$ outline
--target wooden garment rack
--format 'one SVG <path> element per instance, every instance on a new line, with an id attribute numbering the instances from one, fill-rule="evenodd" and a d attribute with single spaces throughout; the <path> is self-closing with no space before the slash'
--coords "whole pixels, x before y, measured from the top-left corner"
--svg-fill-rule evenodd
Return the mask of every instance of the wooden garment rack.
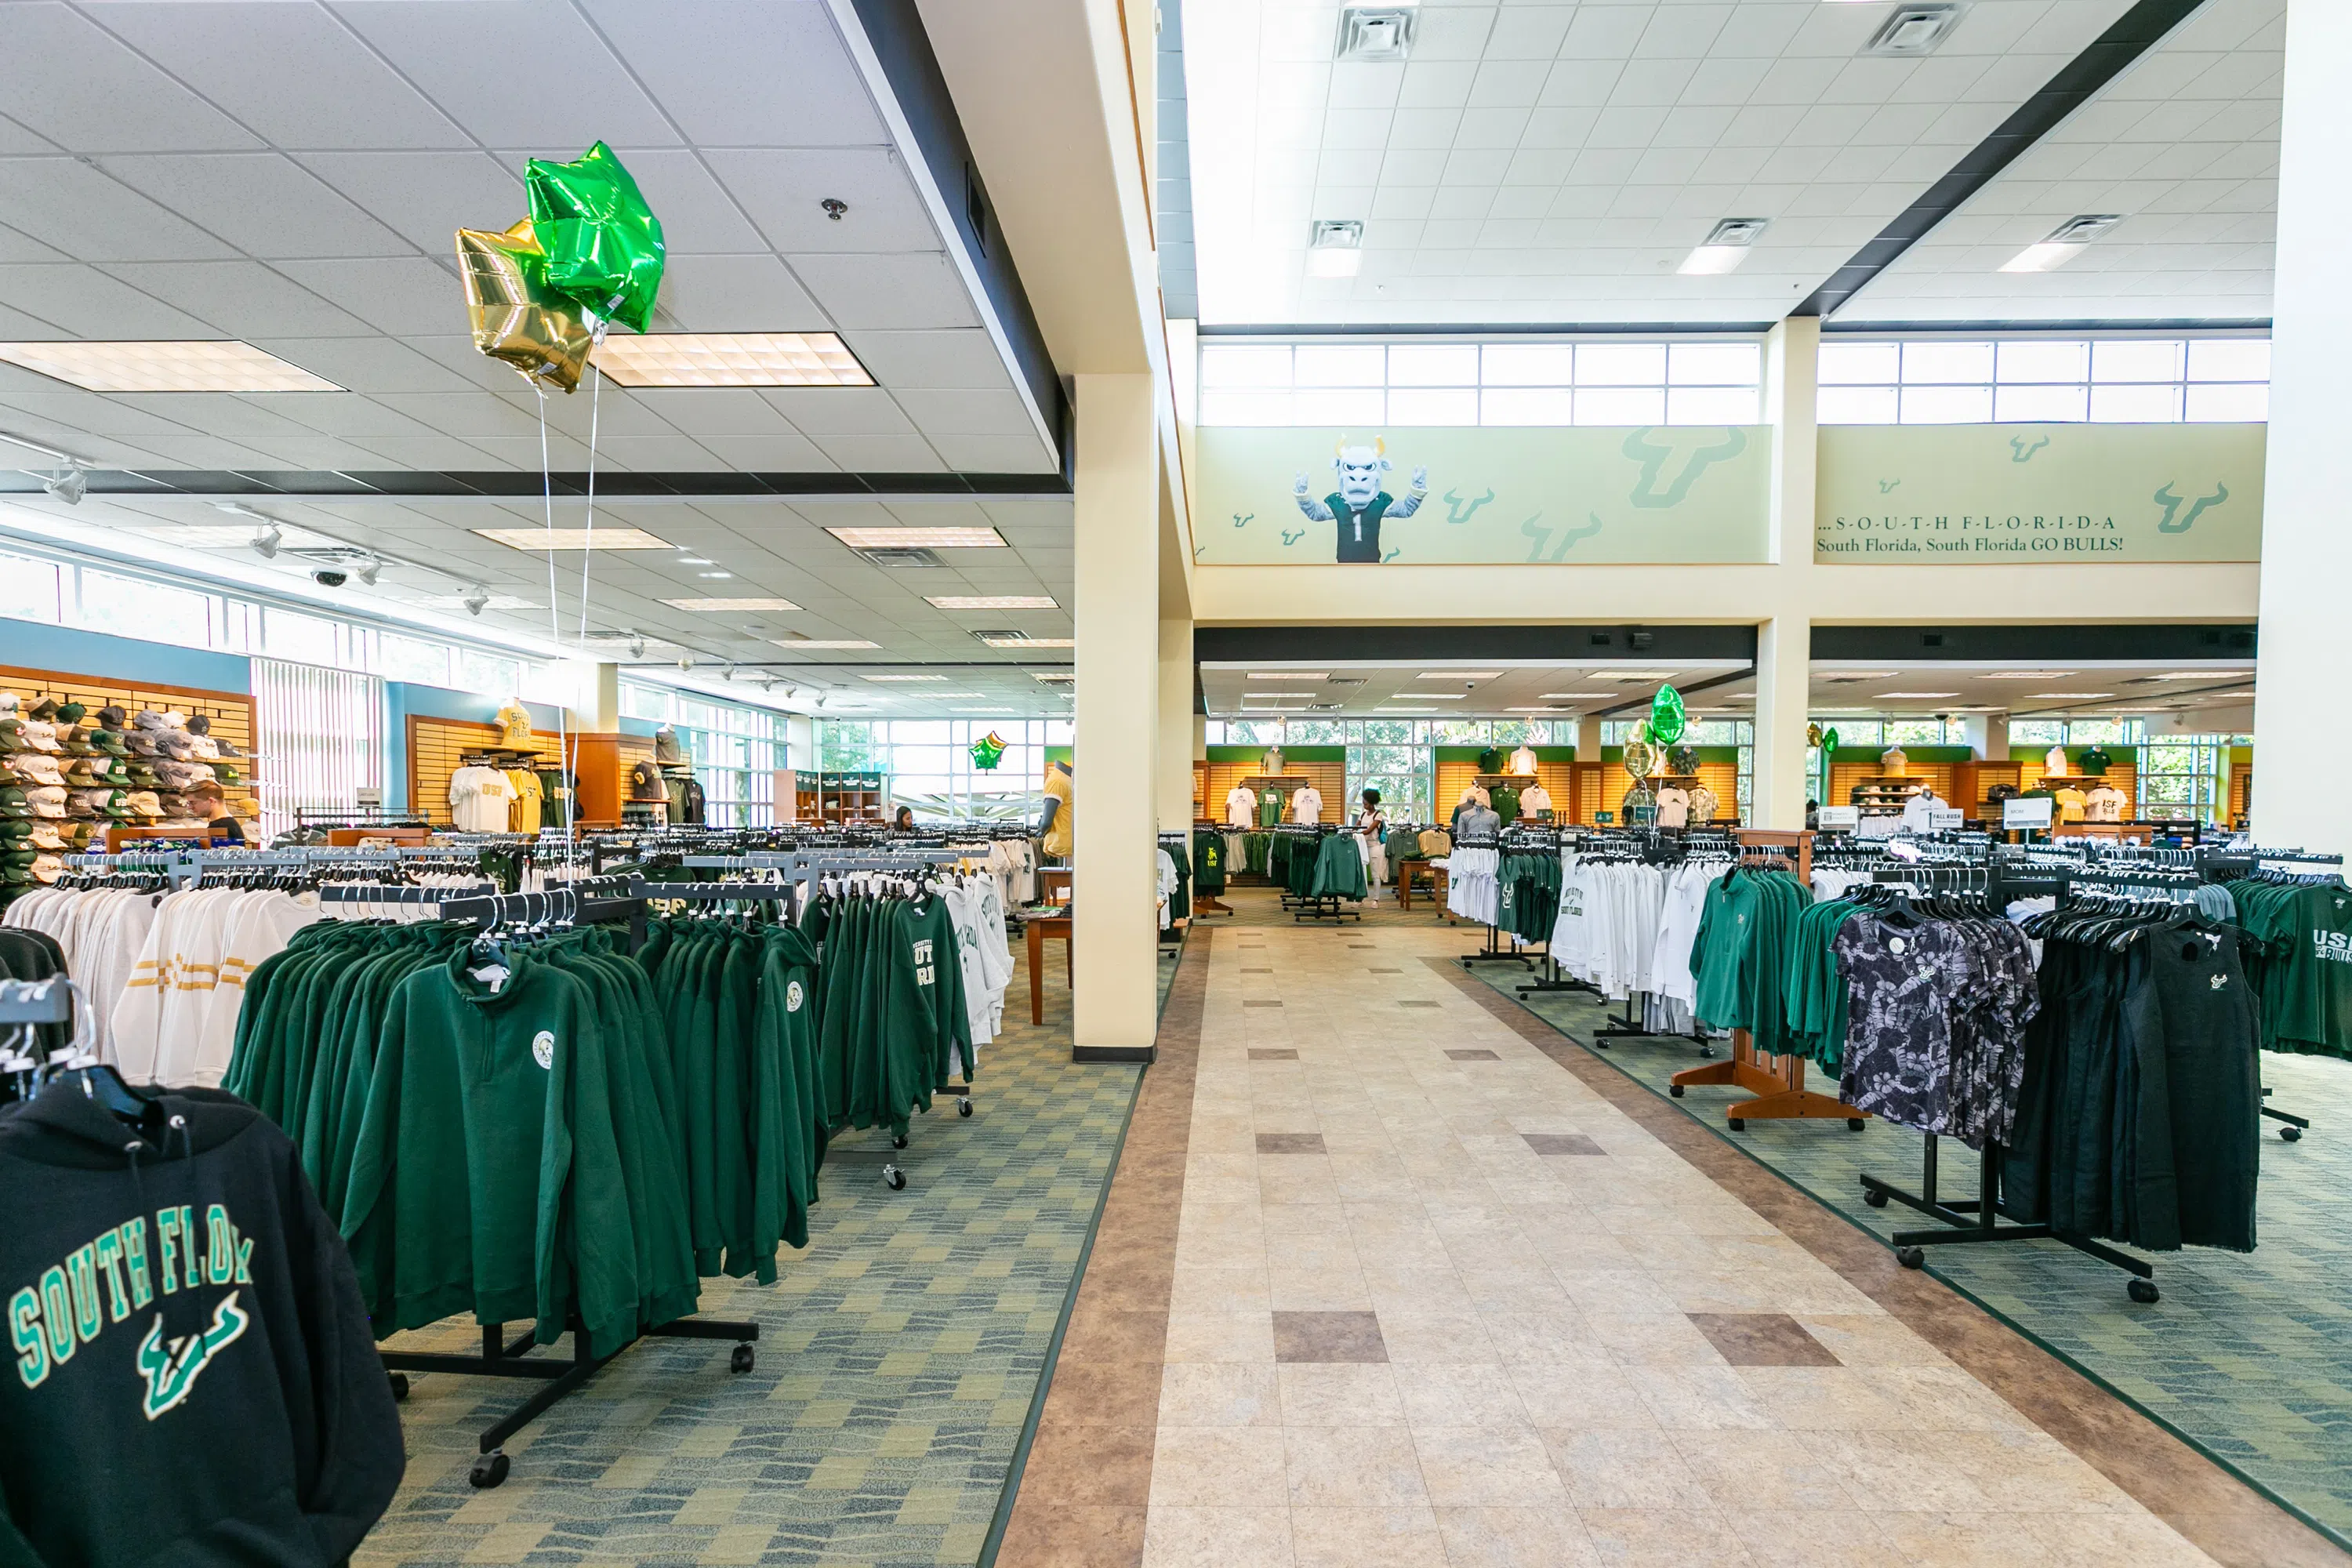
<path id="1" fill-rule="evenodd" d="M 1845 1121 L 1850 1130 L 1860 1131 L 1870 1113 L 1844 1103 L 1835 1096 L 1805 1088 L 1805 1058 L 1758 1052 L 1748 1029 L 1734 1029 L 1731 1055 L 1727 1058 L 1675 1072 L 1669 1080 L 1671 1096 L 1681 1099 L 1692 1086 L 1728 1086 L 1748 1091 L 1753 1098 L 1726 1107 L 1727 1127 L 1741 1131 L 1748 1120 L 1823 1119 Z M 1791 862 L 1800 885 L 1810 886 L 1811 833 L 1806 831 L 1738 828 L 1734 835 L 1743 850 L 1741 864 Z"/>

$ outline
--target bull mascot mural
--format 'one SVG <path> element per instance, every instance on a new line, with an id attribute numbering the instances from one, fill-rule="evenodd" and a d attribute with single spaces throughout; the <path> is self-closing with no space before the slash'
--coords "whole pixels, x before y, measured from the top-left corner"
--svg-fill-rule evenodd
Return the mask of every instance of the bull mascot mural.
<path id="1" fill-rule="evenodd" d="M 1343 436 L 1335 447 L 1334 468 L 1338 481 L 1338 490 L 1319 501 L 1311 497 L 1308 479 L 1303 472 L 1297 477 L 1294 494 L 1300 510 L 1309 521 L 1337 522 L 1337 562 L 1378 563 L 1383 560 L 1380 529 L 1384 519 L 1405 519 L 1416 512 L 1427 495 L 1427 468 L 1423 465 L 1412 469 L 1410 493 L 1400 501 L 1381 488 L 1381 476 L 1393 466 L 1385 456 L 1384 441 L 1377 437 L 1370 445 L 1349 445 Z"/>

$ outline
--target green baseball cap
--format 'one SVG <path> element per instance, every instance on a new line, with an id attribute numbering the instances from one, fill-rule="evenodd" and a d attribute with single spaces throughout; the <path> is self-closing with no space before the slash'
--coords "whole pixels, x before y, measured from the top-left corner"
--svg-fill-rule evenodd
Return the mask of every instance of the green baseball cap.
<path id="1" fill-rule="evenodd" d="M 26 789 L 12 784 L 0 784 L 0 816 L 22 819 L 29 818 L 34 816 Z"/>

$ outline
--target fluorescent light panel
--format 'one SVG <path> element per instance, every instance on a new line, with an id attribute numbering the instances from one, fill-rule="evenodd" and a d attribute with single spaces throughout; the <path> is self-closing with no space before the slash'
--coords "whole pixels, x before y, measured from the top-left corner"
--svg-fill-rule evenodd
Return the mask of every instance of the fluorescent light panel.
<path id="1" fill-rule="evenodd" d="M 1465 694 L 1454 693 L 1417 692 L 1393 693 L 1394 699 L 1416 701 L 1441 700 L 1465 700 Z"/>
<path id="2" fill-rule="evenodd" d="M 1438 679 L 1473 681 L 1498 679 L 1500 671 L 1439 671 L 1421 673 L 1415 679 L 1433 681 Z"/>
<path id="3" fill-rule="evenodd" d="M 760 612 L 786 612 L 799 610 L 799 606 L 788 600 L 779 598 L 735 597 L 664 599 L 659 602 L 674 608 L 699 613 Z"/>
<path id="4" fill-rule="evenodd" d="M 915 674 L 901 673 L 898 674 L 866 674 L 863 679 L 877 682 L 944 682 L 950 678 L 941 674 Z"/>
<path id="5" fill-rule="evenodd" d="M 2155 678 L 2163 680 L 2172 680 L 2251 679 L 2256 673 L 2252 669 L 2229 669 L 2224 670 L 2184 671 L 2160 675 Z"/>
<path id="6" fill-rule="evenodd" d="M 592 357 L 617 384 L 633 387 L 872 386 L 874 380 L 837 335 L 830 331 L 724 334 L 673 333 L 637 335 L 611 333 Z"/>
<path id="7" fill-rule="evenodd" d="M 1561 708 L 1537 706 L 1512 706 L 1506 709 L 1507 712 L 1538 713 L 1565 713 L 1572 710 Z"/>
<path id="8" fill-rule="evenodd" d="M 522 527 L 477 528 L 472 532 L 516 549 L 532 552 L 602 550 L 640 550 L 673 548 L 667 542 L 642 530 L 628 527 L 570 528 Z"/>
<path id="9" fill-rule="evenodd" d="M 992 637 L 980 639 L 991 648 L 1013 649 L 1032 647 L 1044 648 L 1074 648 L 1075 638 L 1063 638 L 1016 637 Z"/>
<path id="10" fill-rule="evenodd" d="M 2052 691 L 2028 694 L 2028 700 L 2084 700 L 2111 698 L 2117 694 L 2111 692 L 2076 692 Z"/>
<path id="11" fill-rule="evenodd" d="M 1958 697 L 1960 693 L 1953 691 L 1888 691 L 1876 694 L 1878 700 L 1931 700 Z"/>
<path id="12" fill-rule="evenodd" d="M 927 596 L 927 602 L 934 607 L 944 610 L 1016 610 L 1026 609 L 1047 610 L 1060 607 L 1051 595 L 947 595 Z"/>
<path id="13" fill-rule="evenodd" d="M 1542 700 L 1549 701 L 1557 700 L 1581 700 L 1613 698 L 1622 694 L 1612 692 L 1589 692 L 1572 693 L 1552 693 L 1539 694 Z"/>
<path id="14" fill-rule="evenodd" d="M 1980 679 L 1990 680 L 2048 680 L 2067 679 L 2079 672 L 2070 670 L 2028 670 L 2024 671 L 2008 671 L 1984 674 Z"/>
<path id="15" fill-rule="evenodd" d="M 879 645 L 871 641 L 856 639 L 769 639 L 775 646 L 790 649 L 825 650 L 865 650 L 877 648 Z"/>
<path id="16" fill-rule="evenodd" d="M 201 392 L 255 394 L 280 392 L 341 392 L 347 390 L 243 342 L 0 342 L 0 359 L 88 390 L 103 393 Z"/>
<path id="17" fill-rule="evenodd" d="M 1323 681 L 1329 678 L 1325 672 L 1250 672 L 1248 679 L 1255 681 Z"/>
<path id="18" fill-rule="evenodd" d="M 1007 542 L 992 527 L 831 527 L 825 531 L 853 550 L 983 548 L 1007 547 Z"/>

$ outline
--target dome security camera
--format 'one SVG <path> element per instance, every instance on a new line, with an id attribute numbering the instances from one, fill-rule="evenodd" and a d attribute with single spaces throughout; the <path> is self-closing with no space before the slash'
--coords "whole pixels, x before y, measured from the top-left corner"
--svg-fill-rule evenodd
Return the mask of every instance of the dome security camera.
<path id="1" fill-rule="evenodd" d="M 313 581 L 322 587 L 331 588 L 339 588 L 346 584 L 349 579 L 348 574 L 341 570 L 333 568 L 317 568 L 310 574 Z"/>

